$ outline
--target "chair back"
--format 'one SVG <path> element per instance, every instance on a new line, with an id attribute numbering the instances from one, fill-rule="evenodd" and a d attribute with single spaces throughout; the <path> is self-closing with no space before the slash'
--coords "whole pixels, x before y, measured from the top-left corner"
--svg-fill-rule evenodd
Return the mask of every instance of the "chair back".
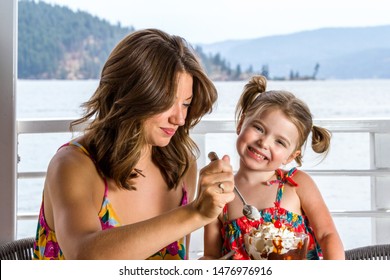
<path id="1" fill-rule="evenodd" d="M 0 260 L 32 260 L 33 256 L 33 249 L 35 238 L 31 237 L 27 237 L 29 238 L 25 238 L 12 241 L 5 243 L 0 245 Z"/>
<path id="2" fill-rule="evenodd" d="M 379 245 L 374 245 L 362 247 L 351 249 L 345 251 L 345 256 L 347 260 L 390 260 L 390 244 L 377 244 Z"/>

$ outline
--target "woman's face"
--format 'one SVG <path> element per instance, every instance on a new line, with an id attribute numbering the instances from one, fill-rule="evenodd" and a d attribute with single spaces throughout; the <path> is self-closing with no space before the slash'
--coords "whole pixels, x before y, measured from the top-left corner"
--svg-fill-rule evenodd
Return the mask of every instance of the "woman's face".
<path id="1" fill-rule="evenodd" d="M 178 81 L 177 90 L 175 94 L 176 97 L 173 105 L 166 111 L 148 118 L 144 123 L 145 134 L 147 143 L 152 146 L 157 146 L 162 147 L 168 145 L 179 126 L 184 125 L 188 109 L 191 103 L 193 95 L 193 79 L 191 75 L 185 72 L 178 73 Z"/>

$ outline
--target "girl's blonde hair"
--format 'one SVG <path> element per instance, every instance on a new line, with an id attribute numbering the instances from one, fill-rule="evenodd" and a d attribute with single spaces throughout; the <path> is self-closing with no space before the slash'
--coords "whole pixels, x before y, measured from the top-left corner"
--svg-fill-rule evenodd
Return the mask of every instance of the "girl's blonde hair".
<path id="1" fill-rule="evenodd" d="M 112 51 L 102 70 L 100 81 L 99 85 L 91 99 L 82 105 L 85 110 L 84 116 L 70 124 L 72 129 L 76 125 L 87 122 L 92 119 L 86 130 L 85 137 L 87 146 L 99 169 L 104 176 L 114 179 L 119 186 L 126 189 L 135 189 L 130 180 L 138 176 L 135 167 L 140 157 L 141 151 L 145 144 L 143 125 L 145 120 L 170 108 L 174 102 L 179 73 L 189 73 L 193 78 L 193 96 L 184 125 L 180 126 L 168 145 L 164 147 L 152 147 L 152 160 L 159 168 L 169 188 L 176 188 L 188 170 L 190 163 L 198 156 L 199 150 L 195 143 L 189 136 L 189 130 L 198 123 L 203 115 L 212 111 L 212 106 L 217 98 L 217 92 L 212 82 L 206 75 L 192 47 L 181 37 L 168 34 L 156 29 L 146 29 L 131 33 L 122 40 Z"/>
<path id="2" fill-rule="evenodd" d="M 326 155 L 329 150 L 330 146 L 331 133 L 327 129 L 313 125 L 312 115 L 307 105 L 290 92 L 282 90 L 274 90 L 266 91 L 267 81 L 265 77 L 258 75 L 260 76 L 253 76 L 245 86 L 236 108 L 236 121 L 238 125 L 246 116 L 260 116 L 264 111 L 278 109 L 282 111 L 285 115 L 297 128 L 299 135 L 298 142 L 295 151 L 299 150 L 301 151 L 307 140 L 310 133 L 312 133 L 311 146 L 314 152 Z M 300 166 L 302 165 L 302 152 L 295 159 L 296 163 Z"/>

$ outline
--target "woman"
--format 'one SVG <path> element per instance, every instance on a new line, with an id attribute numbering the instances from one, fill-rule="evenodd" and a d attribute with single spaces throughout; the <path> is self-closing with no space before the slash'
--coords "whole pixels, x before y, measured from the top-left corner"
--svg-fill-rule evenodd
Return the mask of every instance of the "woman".
<path id="1" fill-rule="evenodd" d="M 195 200 L 197 172 L 196 160 L 198 149 L 189 136 L 190 129 L 199 122 L 202 116 L 210 112 L 217 97 L 216 89 L 205 74 L 192 50 L 183 38 L 169 35 L 155 28 L 135 32 L 124 38 L 113 50 L 103 68 L 99 85 L 91 99 L 83 105 L 86 114 L 71 125 L 87 124 L 84 134 L 61 147 L 50 162 L 45 183 L 33 259 L 188 259 L 189 234 L 215 219 L 225 204 L 233 199 L 233 172 L 228 157 L 211 163 L 199 172 L 198 193 Z"/>

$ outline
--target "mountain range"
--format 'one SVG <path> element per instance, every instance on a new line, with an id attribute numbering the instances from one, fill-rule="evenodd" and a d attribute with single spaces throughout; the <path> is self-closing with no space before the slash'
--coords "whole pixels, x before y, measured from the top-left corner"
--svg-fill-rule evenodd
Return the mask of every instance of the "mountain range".
<path id="1" fill-rule="evenodd" d="M 384 26 L 344 28 L 326 28 L 281 35 L 241 40 L 232 40 L 207 44 L 193 44 L 208 75 L 214 80 L 247 80 L 252 74 L 262 74 L 271 79 L 351 79 L 390 78 L 390 25 Z M 127 34 L 136 30 L 133 26 L 124 27 L 119 24 L 113 25 L 88 13 L 80 11 L 75 12 L 65 7 L 47 4 L 41 1 L 19 0 L 18 11 L 18 77 L 22 79 L 99 79 L 100 70 L 108 55 L 117 42 Z"/>
<path id="2" fill-rule="evenodd" d="M 390 25 L 383 26 L 344 28 L 328 28 L 299 32 L 286 35 L 272 36 L 243 40 L 233 40 L 201 45 L 202 50 L 207 54 L 214 54 L 218 53 L 232 65 L 240 65 L 242 69 L 252 68 L 258 71 L 267 65 L 270 77 L 288 78 L 292 71 L 302 76 L 312 76 L 318 63 L 318 71 L 317 78 L 327 79 L 390 78 Z"/>

